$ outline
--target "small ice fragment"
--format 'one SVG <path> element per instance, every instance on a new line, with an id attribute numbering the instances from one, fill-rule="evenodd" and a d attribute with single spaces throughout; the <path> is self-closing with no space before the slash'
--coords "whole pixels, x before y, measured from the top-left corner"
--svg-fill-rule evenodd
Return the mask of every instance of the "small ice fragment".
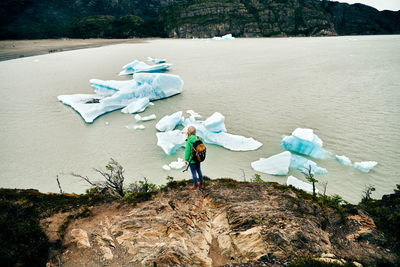
<path id="1" fill-rule="evenodd" d="M 365 161 L 363 162 L 355 162 L 353 167 L 363 172 L 367 173 L 379 163 L 375 161 Z"/>
<path id="2" fill-rule="evenodd" d="M 135 117 L 136 122 L 143 121 L 148 121 L 156 119 L 156 115 L 154 114 L 147 116 L 142 117 L 138 114 L 136 114 Z"/>
<path id="3" fill-rule="evenodd" d="M 350 159 L 347 157 L 343 155 L 341 156 L 336 155 L 336 160 L 340 163 L 346 166 L 353 166 L 353 165 Z"/>
<path id="4" fill-rule="evenodd" d="M 180 169 L 184 167 L 185 166 L 185 162 L 182 158 L 178 158 L 177 161 L 174 161 L 169 164 L 169 167 L 172 169 Z"/>
<path id="5" fill-rule="evenodd" d="M 163 165 L 163 167 L 162 168 L 167 171 L 170 171 L 172 169 L 167 165 Z"/>
<path id="6" fill-rule="evenodd" d="M 105 125 L 109 125 L 109 122 L 105 122 Z"/>
<path id="7" fill-rule="evenodd" d="M 155 127 L 156 127 L 156 129 L 162 132 L 169 131 L 173 130 L 178 124 L 182 122 L 184 118 L 182 116 L 182 111 L 179 111 L 170 115 L 165 116 L 161 119 L 158 122 Z"/>
<path id="8" fill-rule="evenodd" d="M 218 36 L 211 38 L 214 40 L 232 40 L 236 39 L 231 35 L 233 34 L 227 34 L 221 37 L 218 37 Z"/>
<path id="9" fill-rule="evenodd" d="M 149 57 L 148 56 L 147 61 L 155 63 L 155 64 L 164 63 L 166 62 L 166 59 L 158 59 Z"/>
<path id="10" fill-rule="evenodd" d="M 149 103 L 150 103 L 149 98 L 145 97 L 141 98 L 134 99 L 128 106 L 127 106 L 120 111 L 123 113 L 128 113 L 132 114 L 135 113 L 142 112 L 148 107 Z"/>
<path id="11" fill-rule="evenodd" d="M 307 192 L 313 193 L 313 188 L 312 184 L 307 183 L 300 180 L 293 176 L 289 176 L 287 180 L 287 184 L 288 186 L 291 185 L 295 187 L 296 188 L 301 189 Z M 315 187 L 315 192 L 318 193 L 318 189 L 316 188 Z"/>
<path id="12" fill-rule="evenodd" d="M 226 132 L 226 128 L 224 122 L 224 117 L 221 113 L 217 112 L 214 113 L 204 121 L 204 125 L 206 128 L 208 130 L 212 132 L 218 133 L 219 132 Z"/>
<path id="13" fill-rule="evenodd" d="M 145 129 L 145 126 L 143 125 L 135 125 L 134 128 L 136 130 L 141 129 Z"/>
<path id="14" fill-rule="evenodd" d="M 260 158 L 260 160 L 251 163 L 252 168 L 257 171 L 273 175 L 287 175 L 288 173 L 291 160 L 291 154 L 288 150 L 279 154 L 272 156 L 268 158 Z"/>
<path id="15" fill-rule="evenodd" d="M 202 116 L 194 111 L 192 110 L 187 110 L 186 112 L 191 115 L 191 117 L 197 118 L 201 118 Z"/>

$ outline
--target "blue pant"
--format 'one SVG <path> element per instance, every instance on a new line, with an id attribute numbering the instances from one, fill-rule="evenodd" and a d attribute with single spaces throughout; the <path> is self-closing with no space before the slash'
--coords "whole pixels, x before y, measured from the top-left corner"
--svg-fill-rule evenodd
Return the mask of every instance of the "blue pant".
<path id="1" fill-rule="evenodd" d="M 199 162 L 197 163 L 190 163 L 189 166 L 192 174 L 193 182 L 197 187 L 197 173 L 198 175 L 201 184 L 202 182 L 203 184 L 203 176 L 200 168 L 200 164 Z"/>

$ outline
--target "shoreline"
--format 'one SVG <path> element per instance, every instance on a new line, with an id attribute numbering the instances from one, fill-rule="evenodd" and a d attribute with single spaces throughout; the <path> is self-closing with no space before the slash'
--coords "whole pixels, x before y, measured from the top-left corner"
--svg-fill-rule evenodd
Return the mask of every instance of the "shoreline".
<path id="1" fill-rule="evenodd" d="M 143 43 L 153 38 L 143 38 L 121 39 L 75 39 L 63 38 L 61 39 L 51 39 L 29 40 L 8 40 L 0 41 L 0 62 L 20 58 L 40 55 L 81 49 L 100 47 L 110 45 L 126 43 Z"/>

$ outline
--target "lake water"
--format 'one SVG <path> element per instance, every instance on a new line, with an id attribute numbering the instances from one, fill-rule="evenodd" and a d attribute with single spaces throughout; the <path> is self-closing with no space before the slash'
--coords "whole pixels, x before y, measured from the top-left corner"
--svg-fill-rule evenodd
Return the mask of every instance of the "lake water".
<path id="1" fill-rule="evenodd" d="M 155 123 L 163 116 L 182 110 L 193 109 L 205 118 L 217 111 L 223 114 L 228 132 L 254 138 L 264 144 L 259 150 L 247 152 L 233 152 L 220 147 L 209 145 L 203 173 L 212 178 L 229 177 L 240 180 L 249 180 L 256 173 L 249 164 L 261 157 L 267 157 L 284 151 L 280 146 L 281 136 L 290 134 L 296 127 L 311 128 L 324 142 L 324 148 L 338 155 L 346 155 L 353 161 L 376 161 L 380 163 L 369 173 L 363 173 L 353 168 L 344 166 L 332 159 L 313 160 L 330 172 L 326 175 L 317 175 L 319 182 L 328 181 L 327 193 L 340 195 L 350 202 L 359 202 L 365 185 L 371 184 L 376 187 L 373 197 L 392 192 L 396 183 L 400 183 L 400 62 L 400 35 L 388 36 L 355 36 L 350 37 L 238 39 L 230 41 L 174 40 L 156 40 L 135 44 L 123 44 L 64 52 L 0 62 L 0 149 L 0 187 L 17 188 L 36 188 L 44 192 L 58 192 L 56 178 L 58 174 L 64 191 L 81 193 L 87 188 L 87 184 L 67 174 L 74 172 L 94 178 L 98 177 L 92 168 L 103 168 L 111 157 L 115 159 L 126 169 L 127 184 L 146 176 L 151 183 L 164 184 L 168 175 L 181 179 L 190 179 L 190 172 L 183 173 L 179 170 L 163 171 L 162 166 L 184 155 L 183 149 L 173 156 L 166 156 L 157 145 Z M 144 60 L 148 57 L 167 58 L 173 65 L 169 73 L 178 75 L 186 82 L 182 94 L 157 102 L 140 115 L 156 114 L 159 119 L 143 123 L 146 130 L 128 130 L 126 125 L 135 125 L 134 115 L 116 111 L 100 117 L 92 124 L 85 124 L 77 112 L 57 101 L 57 96 L 62 94 L 93 93 L 88 80 L 92 78 L 122 80 L 129 78 L 117 76 L 123 65 L 135 59 Z M 260 174 L 263 179 L 285 183 L 287 177 Z M 303 174 L 292 170 L 290 174 L 304 180 Z"/>

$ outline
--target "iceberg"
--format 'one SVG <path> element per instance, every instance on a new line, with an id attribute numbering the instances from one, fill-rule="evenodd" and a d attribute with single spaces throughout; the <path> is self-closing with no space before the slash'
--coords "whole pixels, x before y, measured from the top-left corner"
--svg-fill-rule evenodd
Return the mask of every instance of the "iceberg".
<path id="1" fill-rule="evenodd" d="M 129 114 L 135 113 L 142 112 L 148 107 L 150 102 L 148 98 L 146 97 L 142 97 L 144 98 L 137 98 L 130 102 L 131 103 L 120 111 L 123 113 L 131 113 Z"/>
<path id="2" fill-rule="evenodd" d="M 65 104 L 70 106 L 80 114 L 86 123 L 92 123 L 98 117 L 108 112 L 123 108 L 127 106 L 138 99 L 147 97 L 149 101 L 163 99 L 181 93 L 183 88 L 184 83 L 180 77 L 176 75 L 155 73 L 137 73 L 133 75 L 133 80 L 123 81 L 106 81 L 95 79 L 91 79 L 90 81 L 95 89 L 96 94 L 86 94 L 64 95 L 58 96 L 58 100 Z"/>
<path id="3" fill-rule="evenodd" d="M 170 155 L 174 154 L 180 147 L 184 147 L 186 142 L 185 140 L 186 138 L 186 133 L 180 130 L 173 130 L 175 131 L 160 132 L 156 133 L 157 139 L 157 145 L 161 147 L 165 154 Z"/>
<path id="4" fill-rule="evenodd" d="M 221 114 L 218 112 L 216 112 L 214 113 L 204 121 L 204 125 L 206 129 L 212 132 L 218 133 L 221 132 L 227 132 L 224 122 L 225 117 Z"/>
<path id="5" fill-rule="evenodd" d="M 353 166 L 353 165 L 350 159 L 347 157 L 343 155 L 341 156 L 336 155 L 336 160 L 340 163 L 346 166 Z"/>
<path id="6" fill-rule="evenodd" d="M 291 160 L 291 154 L 288 150 L 279 154 L 272 156 L 268 158 L 261 158 L 257 161 L 252 162 L 251 165 L 253 169 L 260 172 L 269 174 L 274 175 L 287 175 L 288 173 Z"/>
<path id="7" fill-rule="evenodd" d="M 317 174 L 327 174 L 328 172 L 326 169 L 318 166 L 317 165 L 314 161 L 310 160 L 298 155 L 292 154 L 290 165 L 290 168 L 296 169 L 302 172 L 307 172 L 311 165 L 311 169 L 312 173 Z"/>
<path id="8" fill-rule="evenodd" d="M 174 161 L 169 164 L 169 167 L 172 169 L 180 169 L 184 167 L 185 167 L 185 162 L 182 158 L 178 158 L 177 161 Z"/>
<path id="9" fill-rule="evenodd" d="M 147 116 L 145 116 L 143 117 L 138 114 L 136 114 L 135 117 L 136 122 L 144 121 L 148 121 L 156 119 L 156 115 L 154 114 Z"/>
<path id="10" fill-rule="evenodd" d="M 313 193 L 313 188 L 312 184 L 307 183 L 300 180 L 293 176 L 289 176 L 287 180 L 287 184 L 288 186 L 291 185 L 296 188 L 303 190 L 307 192 Z M 315 187 L 315 192 L 318 193 L 318 189 L 316 188 Z"/>
<path id="11" fill-rule="evenodd" d="M 166 62 L 166 59 L 157 59 L 149 57 L 148 56 L 147 61 L 155 63 L 155 64 L 164 63 Z"/>
<path id="12" fill-rule="evenodd" d="M 357 169 L 363 172 L 367 173 L 379 163 L 375 161 L 365 161 L 363 162 L 355 162 L 353 166 Z"/>
<path id="13" fill-rule="evenodd" d="M 287 150 L 295 152 L 312 157 L 320 159 L 325 157 L 327 153 L 322 147 L 323 143 L 321 139 L 316 135 L 314 134 L 312 129 L 297 128 L 292 134 L 291 136 L 284 136 L 282 140 L 281 145 Z"/>
<path id="14" fill-rule="evenodd" d="M 123 71 L 120 72 L 119 75 L 128 75 L 143 72 L 163 72 L 167 70 L 172 64 L 168 64 L 166 63 L 154 65 L 149 65 L 141 61 L 135 60 L 133 62 L 129 63 L 122 67 Z"/>
<path id="15" fill-rule="evenodd" d="M 218 36 L 211 38 L 214 40 L 232 40 L 236 39 L 231 35 L 233 34 L 227 34 L 225 35 L 221 36 L 223 37 L 218 37 Z"/>
<path id="16" fill-rule="evenodd" d="M 174 130 L 176 126 L 184 120 L 183 116 L 182 115 L 182 111 L 179 111 L 170 115 L 165 116 L 161 119 L 158 122 L 155 127 L 156 127 L 157 130 L 162 132 Z"/>
<path id="17" fill-rule="evenodd" d="M 169 130 L 163 133 L 157 133 L 158 143 L 157 143 L 163 150 L 166 154 L 170 155 L 175 153 L 177 149 L 185 145 L 186 134 L 188 127 L 192 125 L 196 127 L 196 134 L 202 138 L 206 144 L 215 144 L 234 151 L 244 151 L 255 150 L 262 146 L 263 144 L 254 139 L 232 134 L 225 132 L 220 132 L 220 130 L 225 128 L 224 120 L 219 120 L 220 125 L 210 123 L 211 129 L 206 129 L 204 121 L 198 121 L 192 116 L 183 121 L 182 124 L 184 128 L 183 130 L 177 130 L 173 131 Z M 181 113 L 175 114 L 176 118 L 176 122 L 170 122 L 170 118 L 165 119 L 165 125 L 169 125 L 168 129 L 172 129 L 176 127 L 176 123 L 181 117 Z M 211 117 L 217 118 L 219 115 L 213 114 Z M 214 132 L 210 130 L 219 130 L 219 132 Z M 213 118 L 208 121 L 215 121 Z"/>

